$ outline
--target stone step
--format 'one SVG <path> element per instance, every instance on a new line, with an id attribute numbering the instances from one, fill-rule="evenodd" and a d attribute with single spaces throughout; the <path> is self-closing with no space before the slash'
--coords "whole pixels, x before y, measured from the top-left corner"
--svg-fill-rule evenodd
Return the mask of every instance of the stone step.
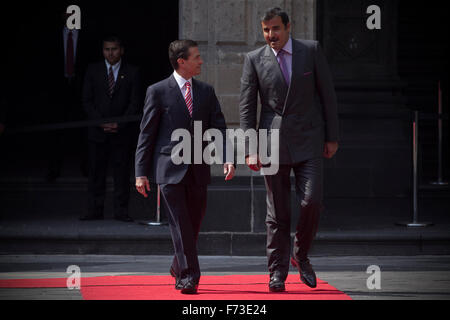
<path id="1" fill-rule="evenodd" d="M 167 226 L 157 227 L 140 226 L 141 230 L 146 232 L 128 233 L 112 233 L 113 229 L 105 233 L 94 232 L 75 235 L 60 234 L 46 235 L 7 236 L 3 234 L 0 238 L 0 254 L 103 254 L 161 255 L 173 255 L 173 249 L 169 231 Z M 389 229 L 377 230 L 341 230 L 319 231 L 317 235 L 311 250 L 311 255 L 321 256 L 334 255 L 361 255 L 421 255 L 432 254 L 445 255 L 450 254 L 450 245 L 449 228 L 444 226 L 413 229 L 393 226 Z M 232 233 L 202 232 L 199 237 L 198 246 L 199 255 L 261 256 L 265 255 L 266 233 Z M 119 226 L 116 230 L 120 230 Z"/>

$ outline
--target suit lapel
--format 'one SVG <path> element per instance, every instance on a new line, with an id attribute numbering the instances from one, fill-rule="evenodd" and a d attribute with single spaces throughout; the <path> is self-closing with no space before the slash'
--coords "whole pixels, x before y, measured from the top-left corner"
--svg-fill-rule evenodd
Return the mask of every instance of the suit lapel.
<path id="1" fill-rule="evenodd" d="M 82 59 L 80 57 L 80 51 L 81 53 L 80 47 L 82 47 L 82 43 L 81 45 L 79 44 L 83 42 L 81 40 L 80 42 L 81 35 L 82 33 L 80 28 L 78 31 L 77 42 L 75 50 L 76 55 L 75 58 L 75 72 L 77 72 L 77 65 L 78 67 Z"/>
<path id="2" fill-rule="evenodd" d="M 109 96 L 108 78 L 108 73 L 109 71 L 104 60 L 103 62 L 102 60 L 100 68 L 102 72 L 100 73 L 104 76 L 102 76 L 102 80 L 104 87 L 105 91 Z"/>
<path id="3" fill-rule="evenodd" d="M 125 78 L 127 70 L 126 64 L 122 61 L 120 66 L 117 78 L 115 83 L 114 92 L 119 91 L 121 84 Z"/>
<path id="4" fill-rule="evenodd" d="M 268 75 L 269 73 L 271 79 L 270 80 L 275 84 L 277 89 L 280 89 L 284 92 L 282 93 L 287 92 L 288 87 L 285 81 L 280 67 L 276 57 L 271 48 L 267 44 L 265 52 L 264 53 L 263 59 L 265 67 L 266 68 L 268 69 Z"/>
<path id="5" fill-rule="evenodd" d="M 268 70 L 267 71 L 267 81 L 271 83 L 267 84 L 269 88 L 272 87 L 275 89 L 276 94 L 279 101 L 287 101 L 288 90 L 289 88 L 285 80 L 278 62 L 276 57 L 269 45 L 266 45 L 266 49 L 264 50 L 263 59 L 264 69 Z M 274 108 L 272 109 L 278 113 L 281 111 Z M 283 109 L 284 109 L 285 103 Z"/>
<path id="6" fill-rule="evenodd" d="M 283 110 L 283 114 L 288 106 L 288 101 L 291 94 L 300 95 L 303 86 L 299 85 L 303 76 L 303 73 L 305 61 L 305 52 L 300 44 L 296 40 L 292 39 L 292 51 L 293 49 L 292 58 L 292 69 L 291 80 Z"/>
<path id="7" fill-rule="evenodd" d="M 169 78 L 169 84 L 170 96 L 174 99 L 173 103 L 170 104 L 170 107 L 173 108 L 173 115 L 177 117 L 177 119 L 186 119 L 190 120 L 192 118 L 189 114 L 185 100 L 177 83 L 173 75 L 172 74 Z M 194 99 L 194 106 L 195 104 L 195 96 Z M 195 93 L 195 88 L 194 91 Z"/>
<path id="8" fill-rule="evenodd" d="M 192 81 L 193 93 L 193 104 L 192 119 L 197 119 L 199 114 L 199 110 L 201 103 L 201 95 L 200 88 L 196 80 L 193 77 Z"/>
<path id="9" fill-rule="evenodd" d="M 298 86 L 299 81 L 302 79 L 303 75 L 304 68 L 305 62 L 305 52 L 304 50 L 298 42 L 294 40 L 292 40 L 293 47 L 292 66 L 292 70 L 291 89 L 293 88 L 296 90 L 291 90 L 297 93 L 299 89 L 301 89 L 302 88 Z"/>

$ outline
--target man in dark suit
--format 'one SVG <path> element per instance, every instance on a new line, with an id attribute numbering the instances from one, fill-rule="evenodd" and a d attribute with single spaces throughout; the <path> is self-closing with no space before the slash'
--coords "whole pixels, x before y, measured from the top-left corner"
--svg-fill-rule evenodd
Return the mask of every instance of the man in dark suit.
<path id="1" fill-rule="evenodd" d="M 64 12 L 61 15 L 60 20 L 56 27 L 52 28 L 50 35 L 47 40 L 46 48 L 48 57 L 52 61 L 46 64 L 46 73 L 51 82 L 51 93 L 48 105 L 51 109 L 48 113 L 48 120 L 53 123 L 79 121 L 84 119 L 81 103 L 82 85 L 84 72 L 86 65 L 86 42 L 81 29 L 75 29 L 69 30 L 66 25 L 66 21 L 70 15 Z M 87 159 L 85 147 L 86 129 L 74 129 L 55 132 L 50 132 L 48 140 L 49 144 L 48 156 L 49 158 L 49 165 L 46 177 L 47 181 L 53 181 L 60 176 L 64 158 L 67 158 L 68 148 L 69 144 L 73 150 L 74 146 L 82 148 L 77 152 L 81 155 L 80 169 L 83 175 L 87 175 Z"/>
<path id="2" fill-rule="evenodd" d="M 322 205 L 322 193 L 323 157 L 332 158 L 338 147 L 338 125 L 336 97 L 328 66 L 317 41 L 295 40 L 290 37 L 290 25 L 288 15 L 279 8 L 274 8 L 267 11 L 261 21 L 263 33 L 268 45 L 246 54 L 241 81 L 240 112 L 240 123 L 243 130 L 256 129 L 257 107 L 257 96 L 259 92 L 262 105 L 259 124 L 259 129 L 279 129 L 279 154 L 280 164 L 278 172 L 274 175 L 265 175 L 265 180 L 267 195 L 267 213 L 266 217 L 268 266 L 270 274 L 269 290 L 273 292 L 285 291 L 284 283 L 289 271 L 290 245 L 290 217 L 291 213 L 290 198 L 291 186 L 289 173 L 294 172 L 296 192 L 301 209 L 295 235 L 294 246 L 291 262 L 299 270 L 301 280 L 310 287 L 316 287 L 316 277 L 308 258 L 308 252 L 318 227 L 319 215 Z M 257 171 L 262 167 L 257 154 L 249 154 L 246 160 L 248 166 L 253 170 Z M 315 103 L 316 96 L 321 99 L 321 106 Z"/>
<path id="3" fill-rule="evenodd" d="M 201 72 L 202 61 L 197 43 L 191 40 L 176 40 L 169 45 L 169 59 L 175 71 L 170 77 L 149 87 L 146 94 L 144 111 L 135 159 L 136 181 L 137 191 L 147 197 L 146 191 L 150 191 L 149 180 L 160 185 L 164 208 L 167 212 L 175 254 L 170 272 L 176 279 L 175 288 L 186 294 L 196 293 L 200 277 L 200 270 L 197 252 L 197 241 L 201 223 L 206 211 L 207 186 L 210 182 L 210 167 L 202 161 L 198 164 L 193 162 L 176 164 L 172 161 L 171 152 L 177 142 L 170 139 L 174 130 L 183 129 L 192 137 L 194 132 L 194 121 L 203 125 L 200 140 L 206 130 L 213 128 L 219 129 L 225 138 L 226 123 L 213 88 L 207 84 L 192 78 Z M 227 162 L 224 166 L 225 179 L 229 181 L 234 175 L 234 166 Z"/>
<path id="4" fill-rule="evenodd" d="M 88 214 L 80 218 L 83 220 L 102 219 L 104 206 L 105 192 L 105 184 L 108 160 L 112 161 L 114 184 L 114 218 L 123 221 L 133 221 L 128 214 L 128 206 L 130 187 L 130 172 L 131 152 L 130 148 L 133 140 L 133 127 L 128 123 L 105 123 L 100 125 L 89 127 L 88 135 L 89 147 Z M 89 120 L 97 120 L 138 114 L 140 102 L 140 80 L 138 68 L 122 60 L 124 49 L 119 38 L 113 36 L 103 39 L 103 53 L 105 60 L 89 66 L 86 72 L 83 88 L 83 105 Z"/>

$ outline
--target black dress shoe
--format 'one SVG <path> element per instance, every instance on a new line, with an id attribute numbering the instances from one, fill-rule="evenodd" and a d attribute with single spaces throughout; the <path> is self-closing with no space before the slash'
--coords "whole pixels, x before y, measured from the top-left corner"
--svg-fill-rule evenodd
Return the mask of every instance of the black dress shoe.
<path id="1" fill-rule="evenodd" d="M 285 281 L 282 279 L 284 279 L 280 274 L 276 273 L 274 273 L 270 278 L 269 287 L 269 291 L 272 292 L 284 292 L 285 290 Z"/>
<path id="2" fill-rule="evenodd" d="M 310 263 L 309 259 L 304 260 L 302 261 L 298 261 L 292 257 L 291 258 L 291 264 L 298 269 L 298 270 L 300 274 L 300 278 L 303 283 L 312 288 L 316 288 L 317 284 L 316 275 Z"/>
<path id="3" fill-rule="evenodd" d="M 80 216 L 79 220 L 84 221 L 102 220 L 104 219 L 103 215 L 86 215 L 81 217 Z"/>
<path id="4" fill-rule="evenodd" d="M 115 216 L 114 219 L 117 220 L 125 222 L 130 222 L 134 221 L 130 216 L 126 215 L 121 215 L 119 216 Z"/>
<path id="5" fill-rule="evenodd" d="M 181 289 L 181 293 L 184 294 L 196 294 L 198 289 L 198 283 L 192 280 L 190 280 L 183 282 L 182 280 L 183 285 Z"/>
<path id="6" fill-rule="evenodd" d="M 178 277 L 172 267 L 171 266 L 170 271 L 171 276 L 175 278 L 175 289 L 177 290 L 181 290 L 183 287 L 183 285 L 180 278 Z"/>

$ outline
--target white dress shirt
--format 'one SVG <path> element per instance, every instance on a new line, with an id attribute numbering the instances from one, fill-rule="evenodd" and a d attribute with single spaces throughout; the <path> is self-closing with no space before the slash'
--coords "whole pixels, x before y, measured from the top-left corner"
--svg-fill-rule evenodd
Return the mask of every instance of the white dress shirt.
<path id="1" fill-rule="evenodd" d="M 191 85 L 191 92 L 192 102 L 193 100 L 193 91 L 192 82 L 192 78 L 188 79 L 185 79 L 175 71 L 174 71 L 173 75 L 181 91 L 183 97 L 185 97 L 186 89 L 186 85 L 185 87 L 186 82 L 189 82 Z"/>
<path id="2" fill-rule="evenodd" d="M 114 65 L 112 65 L 112 68 L 115 82 L 117 82 L 118 73 L 121 65 L 121 60 L 120 60 Z M 107 73 L 109 76 L 109 70 L 110 66 L 111 66 L 109 62 L 105 59 L 105 63 L 107 68 Z"/>

